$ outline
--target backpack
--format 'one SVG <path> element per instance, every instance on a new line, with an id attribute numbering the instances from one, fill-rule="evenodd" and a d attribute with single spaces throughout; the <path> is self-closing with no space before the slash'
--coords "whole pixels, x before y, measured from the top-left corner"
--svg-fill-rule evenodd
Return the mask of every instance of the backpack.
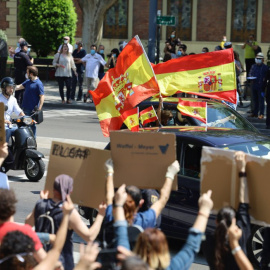
<path id="1" fill-rule="evenodd" d="M 255 56 L 260 52 L 262 52 L 260 45 L 259 47 L 258 45 L 256 50 L 254 50 L 255 54 Z"/>
<path id="2" fill-rule="evenodd" d="M 51 234 L 55 234 L 62 219 L 62 209 L 59 207 L 61 206 L 63 202 L 62 201 L 56 204 L 51 200 L 49 199 L 47 200 L 42 200 L 38 203 L 37 204 L 35 208 L 35 231 L 38 232 L 42 232 Z"/>

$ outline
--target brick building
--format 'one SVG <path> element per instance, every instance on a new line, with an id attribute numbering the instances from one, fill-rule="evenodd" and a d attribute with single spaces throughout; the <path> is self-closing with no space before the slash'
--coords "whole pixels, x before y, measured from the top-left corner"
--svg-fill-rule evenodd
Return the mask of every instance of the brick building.
<path id="1" fill-rule="evenodd" d="M 193 52 L 197 53 L 201 51 L 202 47 L 207 47 L 211 50 L 220 43 L 223 35 L 226 35 L 228 40 L 233 42 L 235 48 L 241 53 L 240 44 L 247 40 L 248 35 L 252 33 L 254 34 L 264 53 L 266 54 L 270 44 L 270 0 L 158 0 L 158 7 L 162 15 L 172 15 L 176 17 L 176 25 L 175 27 L 177 35 L 188 47 L 188 52 Z M 120 40 L 129 40 L 135 35 L 139 35 L 144 45 L 147 45 L 149 13 L 149 0 L 117 0 L 116 4 L 111 7 L 106 13 L 103 24 L 103 37 L 102 42 L 108 51 L 114 47 L 117 47 Z M 15 45 L 20 34 L 20 29 L 17 17 L 17 12 L 18 0 L 2 0 L 0 3 L 0 29 L 5 30 L 8 36 L 10 45 Z M 73 0 L 78 14 L 78 19 L 76 37 L 81 39 L 83 18 L 82 12 L 77 4 L 77 0 Z M 161 26 L 161 50 L 163 49 L 164 43 L 173 28 L 171 27 Z"/>

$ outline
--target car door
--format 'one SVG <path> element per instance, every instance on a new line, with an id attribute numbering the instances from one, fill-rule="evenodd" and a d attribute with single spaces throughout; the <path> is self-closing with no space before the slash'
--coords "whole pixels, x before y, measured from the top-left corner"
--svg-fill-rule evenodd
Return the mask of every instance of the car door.
<path id="1" fill-rule="evenodd" d="M 165 230 L 168 236 L 184 239 L 187 235 L 188 230 L 193 224 L 197 215 L 198 209 L 198 200 L 200 193 L 200 162 L 202 147 L 202 143 L 193 140 L 183 139 L 181 137 L 177 137 L 177 158 L 180 164 L 181 169 L 178 175 L 178 191 L 171 191 L 171 195 L 166 207 L 162 213 L 162 229 Z"/>

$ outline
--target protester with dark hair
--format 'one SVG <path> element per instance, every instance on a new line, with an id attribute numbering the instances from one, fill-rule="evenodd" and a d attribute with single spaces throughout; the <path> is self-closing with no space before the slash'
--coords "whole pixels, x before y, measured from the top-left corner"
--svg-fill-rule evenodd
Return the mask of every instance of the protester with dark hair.
<path id="1" fill-rule="evenodd" d="M 47 269 L 53 269 L 57 266 L 58 267 L 62 264 L 57 262 L 64 244 L 68 228 L 69 217 L 74 208 L 74 206 L 68 194 L 67 196 L 67 201 L 64 203 L 62 208 L 63 216 L 53 247 L 48 253 L 45 259 L 43 260 L 36 266 L 36 262 L 32 256 L 35 251 L 35 245 L 33 241 L 30 237 L 23 233 L 19 231 L 14 231 L 7 234 L 3 239 L 0 248 L 0 269 L 12 269 L 16 270 L 23 269 L 32 269 L 36 270 Z"/>
<path id="2" fill-rule="evenodd" d="M 44 101 L 44 88 L 43 84 L 38 77 L 38 71 L 37 67 L 33 66 L 29 66 L 28 68 L 27 66 L 27 74 L 28 80 L 24 81 L 22 84 L 18 85 L 15 87 L 15 91 L 23 89 L 25 89 L 24 98 L 22 103 L 22 107 L 25 114 L 25 115 L 30 116 L 32 115 L 36 107 L 39 111 L 42 109 Z M 34 136 L 36 136 L 36 126 L 37 125 L 33 124 L 30 126 L 33 132 Z"/>
<path id="3" fill-rule="evenodd" d="M 250 235 L 251 230 L 250 225 L 250 219 L 248 211 L 249 207 L 249 203 L 248 188 L 246 174 L 246 168 L 245 153 L 241 152 L 235 152 L 235 159 L 239 174 L 240 182 L 239 203 L 240 201 L 239 207 L 237 212 L 231 207 L 225 207 L 220 210 L 217 215 L 216 222 L 217 225 L 215 231 L 214 235 L 208 235 L 205 242 L 203 242 L 202 247 L 210 269 L 238 269 L 236 261 L 234 257 L 237 252 L 242 249 L 247 254 L 246 247 L 247 241 Z M 242 236 L 239 240 L 239 244 L 240 244 L 237 248 L 233 249 L 230 247 L 227 236 L 229 227 L 233 224 L 233 219 L 236 219 L 237 225 L 243 232 Z"/>
<path id="4" fill-rule="evenodd" d="M 186 51 L 187 51 L 187 46 L 185 44 L 181 44 L 179 47 L 178 51 L 177 52 L 177 57 L 187 56 L 188 55 Z"/>
<path id="5" fill-rule="evenodd" d="M 178 161 L 174 161 L 168 168 L 165 177 L 165 182 L 160 192 L 160 197 L 150 208 L 150 209 L 144 212 L 138 212 L 139 208 L 142 206 L 143 202 L 140 190 L 136 186 L 131 186 L 127 187 L 127 192 L 128 194 L 124 206 L 125 212 L 125 216 L 129 224 L 139 225 L 144 229 L 150 227 L 156 227 L 156 220 L 165 206 L 169 198 L 174 177 L 180 169 Z M 105 164 L 108 173 L 106 185 L 106 198 L 107 208 L 106 213 L 105 222 L 109 222 L 113 220 L 113 204 L 114 192 L 113 175 L 114 173 L 113 162 L 110 158 Z"/>
<path id="6" fill-rule="evenodd" d="M 83 83 L 84 71 L 84 66 L 82 63 L 78 63 L 78 61 L 84 57 L 85 57 L 86 53 L 87 52 L 83 49 L 83 45 L 82 41 L 78 41 L 75 45 L 75 49 L 72 54 L 74 61 L 76 66 L 77 76 L 75 74 L 73 70 L 72 75 L 72 83 L 71 96 L 70 94 L 71 100 L 74 100 L 75 98 L 77 84 L 78 82 L 79 89 L 76 101 L 81 101 L 82 97 L 83 87 L 82 88 Z"/>
<path id="7" fill-rule="evenodd" d="M 105 66 L 109 68 L 110 69 L 115 67 L 117 60 L 118 55 L 119 57 L 119 50 L 116 48 L 115 48 L 111 50 L 111 54 L 109 55 L 108 56 L 108 60 Z"/>
<path id="8" fill-rule="evenodd" d="M 199 252 L 202 236 L 206 228 L 209 215 L 213 205 L 211 198 L 211 190 L 207 193 L 202 195 L 199 200 L 199 212 L 193 226 L 189 231 L 189 234 L 186 243 L 180 252 L 170 260 L 170 256 L 167 241 L 165 235 L 160 230 L 151 228 L 147 229 L 139 235 L 134 251 L 138 255 L 149 265 L 151 269 L 188 269 L 193 261 L 196 253 Z M 127 222 L 125 219 L 125 212 L 123 207 L 128 196 L 125 190 L 125 185 L 122 185 L 117 191 L 114 198 L 116 207 L 114 213 L 114 217 L 115 221 L 114 225 L 118 249 L 120 246 L 130 250 L 128 239 L 127 228 Z"/>
<path id="9" fill-rule="evenodd" d="M 219 51 L 224 49 L 219 45 L 217 46 L 216 46 L 214 51 Z"/>
<path id="10" fill-rule="evenodd" d="M 165 44 L 164 53 L 170 52 L 169 53 L 171 54 L 172 58 L 175 58 L 176 56 L 176 46 L 178 46 L 182 43 L 181 42 L 180 38 L 177 38 L 176 36 L 176 32 L 174 29 L 171 33 L 170 37 L 166 40 Z"/>
<path id="11" fill-rule="evenodd" d="M 104 51 L 105 49 L 104 45 L 99 45 L 97 53 L 104 59 L 105 59 Z M 100 81 L 104 76 L 105 74 L 104 70 L 104 66 L 102 65 L 100 65 L 99 71 L 98 73 L 98 77 Z"/>
<path id="12" fill-rule="evenodd" d="M 210 51 L 209 50 L 207 47 L 203 47 L 202 49 L 202 53 L 206 53 Z"/>
<path id="13" fill-rule="evenodd" d="M 0 187 L 0 242 L 2 242 L 2 240 L 5 236 L 8 233 L 14 231 L 19 231 L 27 235 L 33 240 L 34 244 L 34 252 L 33 254 L 36 260 L 39 262 L 45 258 L 46 254 L 38 237 L 36 234 L 29 225 L 21 225 L 14 222 L 14 215 L 16 211 L 16 209 L 15 205 L 17 201 L 15 194 L 13 190 L 1 189 Z"/>
<path id="14" fill-rule="evenodd" d="M 104 217 L 106 208 L 104 205 L 100 205 L 99 212 L 93 225 L 88 229 L 84 222 L 82 221 L 78 212 L 75 208 L 70 215 L 69 222 L 69 231 L 68 231 L 65 244 L 61 254 L 61 258 L 60 259 L 64 266 L 66 270 L 73 269 L 74 265 L 73 256 L 73 244 L 72 240 L 73 230 L 83 239 L 87 242 L 90 240 L 93 241 L 97 236 L 100 230 L 101 225 Z M 54 180 L 53 193 L 53 198 L 48 200 L 48 192 L 41 193 L 43 198 L 37 202 L 35 207 L 31 213 L 27 217 L 25 222 L 30 225 L 35 227 L 36 231 L 43 231 L 39 223 L 38 218 L 49 210 L 61 207 L 66 199 L 67 195 L 71 193 L 73 189 L 73 180 L 70 176 L 66 175 L 60 175 Z M 61 211 L 60 213 L 54 215 L 53 218 L 55 225 L 55 229 L 57 233 L 63 215 Z"/>

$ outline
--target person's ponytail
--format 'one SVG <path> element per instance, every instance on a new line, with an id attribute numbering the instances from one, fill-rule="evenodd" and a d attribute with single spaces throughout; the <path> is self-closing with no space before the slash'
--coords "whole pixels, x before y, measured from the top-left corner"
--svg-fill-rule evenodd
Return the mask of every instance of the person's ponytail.
<path id="1" fill-rule="evenodd" d="M 229 248 L 227 236 L 227 230 L 230 226 L 232 222 L 232 219 L 235 218 L 236 213 L 234 209 L 231 207 L 224 207 L 218 212 L 216 222 L 217 220 L 217 226 L 215 232 L 215 269 L 217 270 L 221 270 L 225 269 L 225 264 L 224 264 L 226 256 L 229 251 Z"/>

